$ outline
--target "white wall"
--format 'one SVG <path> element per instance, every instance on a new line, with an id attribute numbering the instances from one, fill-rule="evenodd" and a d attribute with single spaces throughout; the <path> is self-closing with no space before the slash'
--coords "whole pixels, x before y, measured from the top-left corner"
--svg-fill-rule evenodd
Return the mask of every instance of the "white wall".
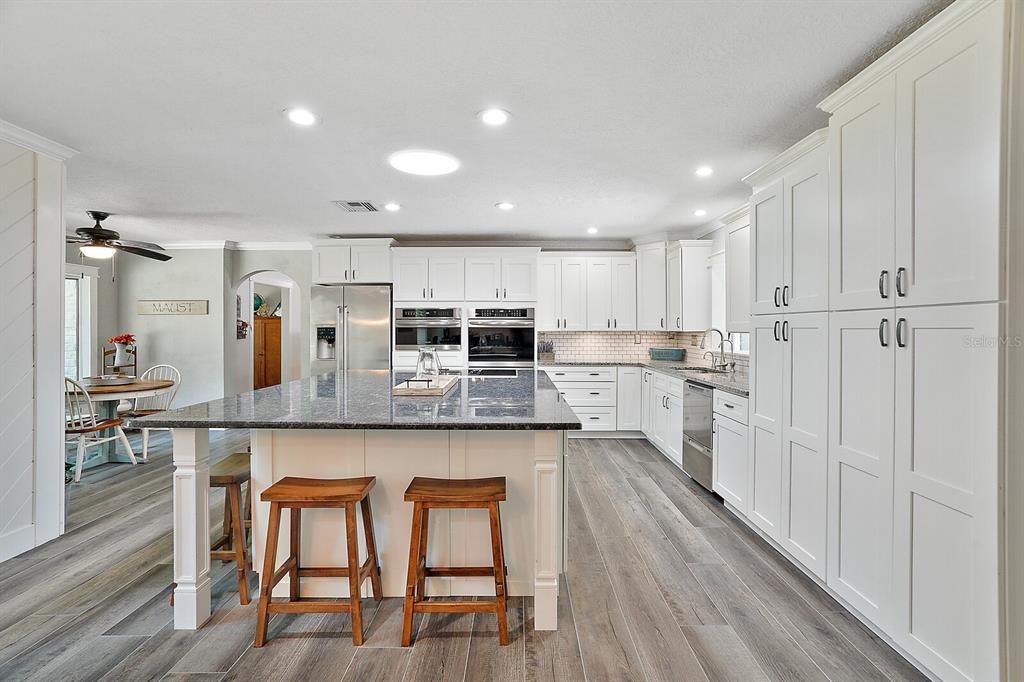
<path id="1" fill-rule="evenodd" d="M 114 260 L 121 262 L 127 259 L 136 257 L 126 254 L 119 254 L 110 260 L 81 258 L 79 246 L 69 243 L 65 247 L 65 257 L 67 263 L 87 265 L 98 269 L 99 273 L 96 279 L 97 297 L 96 337 L 101 345 L 105 343 L 107 339 L 120 333 L 118 326 L 118 288 L 114 278 Z M 87 221 L 77 221 L 72 217 L 66 221 L 72 225 L 85 225 Z M 99 348 L 94 350 L 97 357 L 92 360 L 98 368 L 98 358 Z"/>

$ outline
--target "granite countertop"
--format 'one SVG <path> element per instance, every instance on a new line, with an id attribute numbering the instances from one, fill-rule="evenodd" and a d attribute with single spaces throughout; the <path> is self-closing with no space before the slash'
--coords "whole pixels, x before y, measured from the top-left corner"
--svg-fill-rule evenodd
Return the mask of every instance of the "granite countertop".
<path id="1" fill-rule="evenodd" d="M 690 380 L 744 397 L 749 397 L 749 376 L 746 372 L 713 373 L 694 371 L 694 368 L 703 366 L 682 362 L 645 360 L 638 362 L 570 362 L 560 361 L 552 363 L 546 366 L 633 366 L 644 367 L 686 380 Z"/>
<path id="2" fill-rule="evenodd" d="M 348 372 L 324 374 L 229 397 L 127 420 L 130 427 L 309 429 L 402 429 L 489 430 L 579 430 L 581 422 L 543 371 L 519 370 L 517 377 L 461 377 L 458 385 L 442 397 L 392 397 L 391 386 L 413 376 L 413 372 L 394 372 L 390 370 L 352 370 Z"/>

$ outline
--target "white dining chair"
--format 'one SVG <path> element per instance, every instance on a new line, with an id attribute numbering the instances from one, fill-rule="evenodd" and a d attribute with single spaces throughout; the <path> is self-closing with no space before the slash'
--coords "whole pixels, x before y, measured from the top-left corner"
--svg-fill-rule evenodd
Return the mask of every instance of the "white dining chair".
<path id="1" fill-rule="evenodd" d="M 65 427 L 66 443 L 77 441 L 77 455 L 74 482 L 80 481 L 86 451 L 88 447 L 98 446 L 113 440 L 120 440 L 128 454 L 133 465 L 138 463 L 122 426 L 122 420 L 118 418 L 98 420 L 92 401 L 87 390 L 75 380 L 65 377 L 65 406 L 66 410 Z M 116 435 L 105 437 L 101 435 L 105 429 L 113 429 Z"/>
<path id="2" fill-rule="evenodd" d="M 180 385 L 181 377 L 179 370 L 170 364 L 161 364 L 149 368 L 139 377 L 140 381 L 170 380 L 175 383 L 169 391 L 153 396 L 135 399 L 134 404 L 128 411 L 120 413 L 120 417 L 140 417 L 157 413 L 169 409 Z M 149 428 L 141 428 L 143 445 L 142 460 L 148 462 L 148 448 Z"/>

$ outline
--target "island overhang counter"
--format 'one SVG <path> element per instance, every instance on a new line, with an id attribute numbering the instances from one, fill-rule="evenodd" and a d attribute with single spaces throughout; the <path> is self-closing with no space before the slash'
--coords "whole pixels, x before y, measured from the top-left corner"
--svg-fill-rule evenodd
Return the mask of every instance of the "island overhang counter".
<path id="1" fill-rule="evenodd" d="M 261 571 L 270 504 L 260 502 L 260 492 L 284 476 L 327 478 L 376 476 L 371 502 L 385 597 L 404 597 L 412 507 L 402 496 L 412 477 L 461 478 L 506 477 L 508 493 L 501 512 L 510 595 L 534 596 L 536 630 L 556 630 L 559 577 L 564 568 L 564 461 L 567 431 L 581 429 L 581 422 L 543 371 L 518 370 L 515 377 L 463 377 L 445 397 L 391 397 L 391 387 L 411 375 L 387 370 L 353 370 L 322 375 L 131 420 L 129 427 L 171 428 L 173 436 L 174 490 L 174 620 L 176 629 L 197 629 L 211 616 L 211 588 L 209 546 L 209 428 L 251 429 L 252 558 L 254 571 Z M 429 516 L 430 565 L 487 565 L 490 561 L 489 521 L 485 510 L 438 510 Z M 302 515 L 301 552 L 303 565 L 346 565 L 344 514 L 336 510 L 309 510 Z M 492 578 L 427 578 L 428 596 L 489 596 L 495 594 Z M 302 578 L 304 597 L 348 597 L 346 578 Z M 283 560 L 288 546 L 287 524 L 283 524 L 279 560 Z M 288 595 L 287 578 L 276 587 L 274 595 Z M 366 555 L 360 522 L 360 557 Z"/>

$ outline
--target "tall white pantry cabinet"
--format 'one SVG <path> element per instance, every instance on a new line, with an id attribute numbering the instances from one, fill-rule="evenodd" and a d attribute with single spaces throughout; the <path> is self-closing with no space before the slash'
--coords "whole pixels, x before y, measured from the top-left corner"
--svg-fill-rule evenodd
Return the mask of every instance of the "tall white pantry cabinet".
<path id="1" fill-rule="evenodd" d="M 1013 680 L 1021 660 L 1012 642 L 1021 638 L 1020 564 L 1024 543 L 1004 531 L 1006 504 L 999 471 L 1013 471 L 1002 436 L 1009 418 L 1003 378 L 1012 352 L 1004 342 L 1007 310 L 1019 310 L 1024 292 L 1008 286 L 1008 247 L 1020 244 L 1024 208 L 1014 202 L 1010 170 L 1024 168 L 1024 146 L 1010 148 L 1023 120 L 1021 90 L 1024 76 L 1010 69 L 1011 24 L 1018 57 L 1023 6 L 1006 0 L 958 0 L 818 105 L 831 116 L 828 125 L 744 180 L 751 184 L 751 380 L 749 409 L 747 519 L 885 637 L 935 677 L 944 680 Z"/>

